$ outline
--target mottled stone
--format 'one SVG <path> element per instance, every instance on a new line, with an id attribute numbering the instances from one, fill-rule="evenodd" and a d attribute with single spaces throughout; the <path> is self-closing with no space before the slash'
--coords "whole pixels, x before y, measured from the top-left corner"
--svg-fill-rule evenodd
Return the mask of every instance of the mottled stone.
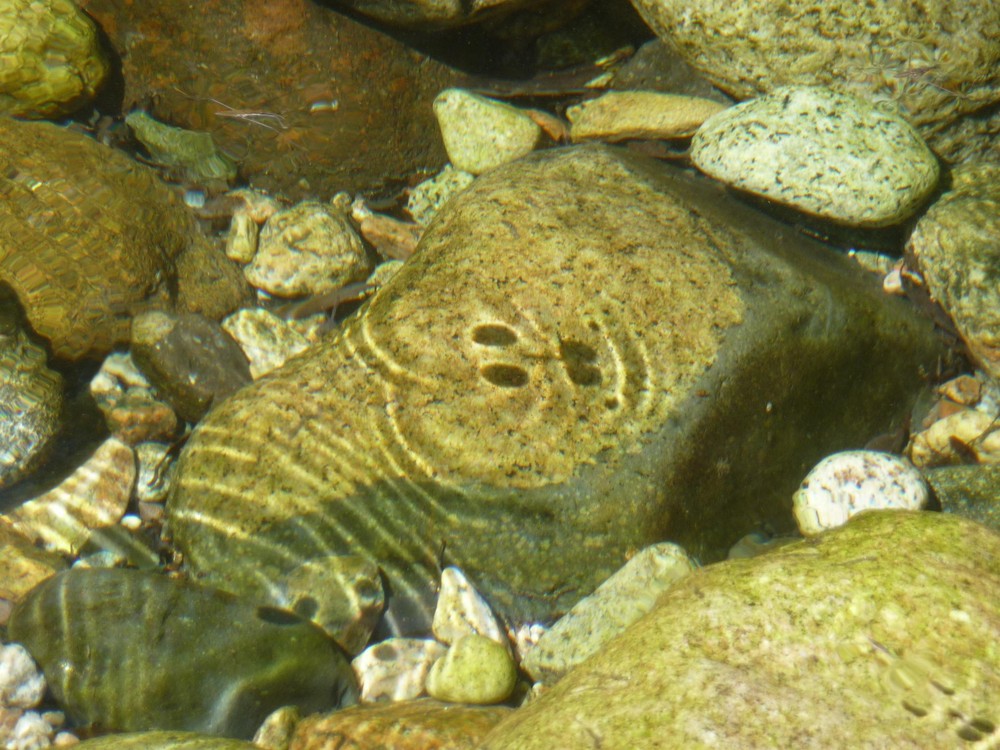
<path id="1" fill-rule="evenodd" d="M 434 663 L 446 653 L 447 648 L 435 640 L 393 637 L 369 647 L 351 662 L 360 684 L 362 701 L 369 702 L 385 699 L 392 701 L 410 700 L 423 694 L 427 674 Z"/>
<path id="2" fill-rule="evenodd" d="M 135 445 L 143 441 L 172 438 L 178 433 L 179 421 L 174 409 L 155 395 L 151 384 L 135 366 L 130 354 L 126 352 L 112 352 L 103 361 L 100 369 L 90 383 L 90 392 L 102 414 L 110 433 L 127 444 Z"/>
<path id="3" fill-rule="evenodd" d="M 289 745 L 296 726 L 301 718 L 300 713 L 296 707 L 286 706 L 271 713 L 262 723 L 253 737 L 254 744 L 264 750 L 288 750 Z"/>
<path id="4" fill-rule="evenodd" d="M 725 197 L 708 181 L 607 146 L 585 146 L 533 154 L 481 177 L 432 222 L 414 255 L 336 335 L 231 397 L 200 423 L 184 448 L 168 509 L 175 541 L 194 571 L 219 585 L 283 607 L 275 583 L 304 560 L 334 554 L 361 554 L 379 565 L 387 585 L 386 630 L 426 635 L 442 566 L 460 567 L 499 615 L 512 624 L 554 620 L 623 565 L 628 552 L 670 537 L 702 560 L 720 559 L 734 541 L 765 520 L 780 531 L 791 525 L 790 499 L 806 468 L 839 446 L 864 444 L 921 388 L 920 368 L 938 356 L 938 341 L 902 300 L 887 298 L 850 261 Z"/>
<path id="5" fill-rule="evenodd" d="M 502 707 L 476 707 L 451 705 L 428 699 L 422 699 L 381 705 L 361 705 L 337 712 L 307 717 L 298 725 L 289 750 L 333 750 L 329 738 L 343 738 L 346 743 L 345 748 L 378 748 L 382 750 L 474 750 L 483 736 L 513 709 Z"/>
<path id="6" fill-rule="evenodd" d="M 944 512 L 951 513 L 976 521 L 1000 533 L 1000 464 L 945 467 L 925 471 L 924 475 L 934 492 Z"/>
<path id="7" fill-rule="evenodd" d="M 822 87 L 783 87 L 767 95 L 723 110 L 710 117 L 692 138 L 691 159 L 699 169 L 728 185 L 823 218 L 851 225 L 877 227 L 897 223 L 914 213 L 936 187 L 939 171 L 937 160 L 913 128 L 900 116 L 884 112 L 864 99 Z"/>
<path id="8" fill-rule="evenodd" d="M 378 187 L 417 170 L 438 168 L 446 161 L 429 104 L 440 90 L 454 84 L 458 74 L 406 45 L 324 5 L 306 0 L 240 0 L 193 4 L 187 0 L 159 0 L 153 3 L 118 0 L 80 0 L 80 5 L 103 27 L 122 62 L 125 106 L 152 101 L 151 115 L 169 125 L 210 133 L 219 148 L 239 161 L 240 173 L 253 186 L 296 199 L 328 196 L 339 190 L 359 191 Z"/>
<path id="9" fill-rule="evenodd" d="M 63 403 L 63 382 L 61 376 L 47 366 L 47 357 L 44 347 L 32 340 L 22 324 L 17 306 L 7 293 L 0 291 L 0 488 L 7 486 L 26 476 L 44 460 L 60 427 Z"/>
<path id="10" fill-rule="evenodd" d="M 457 567 L 447 567 L 442 571 L 440 590 L 432 624 L 432 631 L 436 639 L 446 644 L 451 644 L 463 636 L 473 634 L 480 635 L 507 646 L 507 638 L 488 604 L 476 590 L 470 581 Z"/>
<path id="11" fill-rule="evenodd" d="M 592 747 L 596 736 L 603 748 L 784 747 L 809 748 L 943 748 L 995 742 L 999 726 L 1000 662 L 996 648 L 1000 625 L 1000 536 L 977 524 L 946 514 L 909 511 L 868 511 L 837 530 L 753 558 L 714 564 L 680 581 L 659 599 L 655 609 L 533 702 L 515 711 L 480 744 L 482 750 L 548 750 L 554 747 Z"/>
<path id="12" fill-rule="evenodd" d="M 477 175 L 528 154 L 535 148 L 541 136 L 541 128 L 523 111 L 510 105 L 461 89 L 447 89 L 434 100 L 434 111 L 450 161 L 456 169 Z"/>
<path id="13" fill-rule="evenodd" d="M 234 161 L 216 146 L 210 133 L 187 130 L 170 126 L 160 122 L 143 110 L 134 110 L 126 115 L 125 122 L 137 140 L 143 145 L 150 157 L 157 165 L 167 168 L 173 178 L 186 182 L 223 188 L 237 177 L 237 169 Z"/>
<path id="14" fill-rule="evenodd" d="M 33 708 L 41 704 L 45 691 L 45 680 L 25 648 L 21 644 L 12 643 L 8 644 L 0 644 L 0 707 Z"/>
<path id="15" fill-rule="evenodd" d="M 535 646 L 529 649 L 522 660 L 522 667 L 534 680 L 552 684 L 575 666 L 601 650 L 605 644 L 653 607 L 660 594 L 695 569 L 695 564 L 680 547 L 671 543 L 660 543 L 641 550 L 591 594 L 580 601 L 539 638 Z"/>
<path id="16" fill-rule="evenodd" d="M 457 169 L 449 163 L 435 176 L 420 183 L 411 189 L 407 201 L 407 211 L 417 223 L 426 226 L 438 211 L 446 202 L 469 186 L 475 178 L 472 174 Z"/>
<path id="17" fill-rule="evenodd" d="M 45 582 L 15 609 L 9 624 L 10 637 L 25 646 L 41 666 L 57 703 L 80 725 L 94 724 L 110 730 L 179 729 L 249 739 L 267 714 L 284 705 L 296 705 L 308 713 L 355 702 L 356 685 L 348 663 L 334 645 L 318 628 L 287 613 L 258 607 L 227 594 L 166 575 L 129 570 L 70 570 Z"/>
<path id="18" fill-rule="evenodd" d="M 22 504 L 7 514 L 6 518 L 21 532 L 46 548 L 70 555 L 76 554 L 87 539 L 92 529 L 117 523 L 125 513 L 135 480 L 136 470 L 133 449 L 114 437 L 106 439 L 81 466 L 55 488 Z"/>
<path id="19" fill-rule="evenodd" d="M 53 744 L 54 737 L 57 727 L 62 723 L 60 715 L 49 712 L 45 714 L 16 708 L 8 708 L 0 706 L 0 745 L 7 750 L 36 750 L 49 747 Z"/>
<path id="20" fill-rule="evenodd" d="M 917 467 L 927 468 L 973 462 L 982 463 L 1000 463 L 1000 420 L 997 415 L 974 409 L 962 409 L 938 420 L 913 436 L 907 450 L 909 458 Z"/>
<path id="21" fill-rule="evenodd" d="M 189 732 L 167 731 L 151 731 L 109 735 L 84 741 L 74 746 L 79 750 L 259 750 L 256 745 L 245 741 L 215 737 Z"/>
<path id="22" fill-rule="evenodd" d="M 953 171 L 951 188 L 939 198 L 919 220 L 908 242 L 907 251 L 914 259 L 931 295 L 948 313 L 977 363 L 995 379 L 1000 380 L 1000 162 L 969 164 Z"/>
<path id="23" fill-rule="evenodd" d="M 372 266 L 361 241 L 345 213 L 332 206 L 315 201 L 304 201 L 294 206 L 277 212 L 268 219 L 260 233 L 257 251 L 252 261 L 245 269 L 245 274 L 251 285 L 275 295 L 289 297 L 311 294 L 323 294 L 363 279 L 370 273 Z"/>
<path id="24" fill-rule="evenodd" d="M 222 320 L 222 327 L 241 347 L 249 363 L 250 373 L 255 380 L 281 367 L 287 359 L 302 352 L 309 347 L 310 342 L 286 321 L 268 310 L 260 308 L 245 308 Z"/>
<path id="25" fill-rule="evenodd" d="M 259 236 L 259 227 L 249 209 L 243 205 L 234 210 L 226 240 L 226 256 L 233 261 L 244 264 L 251 262 L 257 251 Z"/>
<path id="26" fill-rule="evenodd" d="M 842 525 L 856 514 L 869 509 L 898 509 L 921 510 L 927 505 L 929 498 L 928 488 L 920 473 L 906 458 L 886 453 L 867 451 L 843 451 L 826 457 L 810 471 L 793 497 L 793 510 L 800 532 L 808 537 Z"/>
<path id="27" fill-rule="evenodd" d="M 175 193 L 161 182 L 155 171 L 81 134 L 47 123 L 30 123 L 1 118 L 0 139 L 5 146 L 0 154 L 0 280 L 15 290 L 33 330 L 50 341 L 55 355 L 72 358 L 105 354 L 116 344 L 128 341 L 130 315 L 147 308 L 170 306 L 170 280 L 175 278 L 174 263 L 196 230 L 194 221 Z"/>
<path id="28" fill-rule="evenodd" d="M 470 634 L 459 637 L 448 649 L 447 653 L 433 664 L 427 676 L 426 687 L 428 695 L 439 700 L 480 705 L 499 703 L 508 698 L 513 691 L 517 678 L 517 670 L 506 644 L 502 644 L 480 634 Z"/>
<path id="29" fill-rule="evenodd" d="M 709 99 L 648 91 L 610 91 L 596 98 L 587 100 L 568 109 L 566 115 L 571 124 L 570 136 L 573 141 L 600 140 L 612 142 L 630 139 L 649 139 L 678 138 L 692 135 L 707 118 L 725 108 L 723 104 Z"/>
<path id="30" fill-rule="evenodd" d="M 131 353 L 136 365 L 183 419 L 193 422 L 201 418 L 209 408 L 219 403 L 232 393 L 251 381 L 249 364 L 238 344 L 216 323 L 198 314 L 172 315 L 161 312 L 149 312 L 136 317 L 133 322 L 131 337 Z"/>
<path id="31" fill-rule="evenodd" d="M 5 0 L 0 11 L 0 114 L 44 118 L 66 115 L 88 103 L 95 95 L 109 69 L 107 58 L 101 47 L 94 23 L 72 0 Z"/>
<path id="32" fill-rule="evenodd" d="M 959 5 L 947 0 L 858 2 L 838 0 L 816 4 L 775 3 L 768 0 L 690 3 L 685 0 L 634 0 L 634 5 L 653 30 L 712 83 L 742 101 L 787 85 L 821 85 L 866 98 L 873 103 L 902 112 L 939 155 L 952 162 L 993 151 L 1000 120 L 996 105 L 1000 98 L 1000 7 L 992 0 L 970 0 Z"/>
<path id="33" fill-rule="evenodd" d="M 9 611 L 9 605 L 19 601 L 38 584 L 66 567 L 66 562 L 62 557 L 36 547 L 32 539 L 16 529 L 6 517 L 0 516 L 0 613 L 0 622 L 6 621 Z"/>

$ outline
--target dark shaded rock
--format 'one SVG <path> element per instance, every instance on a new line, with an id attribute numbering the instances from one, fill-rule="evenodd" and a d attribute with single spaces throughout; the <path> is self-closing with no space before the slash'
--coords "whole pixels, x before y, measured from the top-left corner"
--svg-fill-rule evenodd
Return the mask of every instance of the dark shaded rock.
<path id="1" fill-rule="evenodd" d="M 252 380 L 247 359 L 237 343 L 216 323 L 201 315 L 191 314 L 175 316 L 159 312 L 151 312 L 136 317 L 132 325 L 131 352 L 136 365 L 181 417 L 192 422 L 199 420 L 209 409 Z"/>
<path id="2" fill-rule="evenodd" d="M 309 0 L 210 0 L 193 4 L 184 0 L 138 3 L 121 0 L 87 0 L 80 4 L 103 26 L 123 61 L 125 108 L 153 100 L 152 116 L 168 124 L 210 133 L 218 146 L 239 162 L 241 172 L 255 187 L 283 192 L 295 198 L 377 187 L 421 169 L 438 167 L 446 160 L 429 105 L 436 93 L 455 81 L 454 72 L 407 49 L 403 44 Z"/>
<path id="3" fill-rule="evenodd" d="M 532 703 L 515 711 L 478 746 L 484 750 L 540 750 L 593 747 L 630 749 L 715 747 L 748 748 L 952 748 L 994 743 L 1000 731 L 1000 659 L 995 645 L 1000 633 L 1000 536 L 977 524 L 947 514 L 907 511 L 867 511 L 837 530 L 749 559 L 723 562 L 692 573 L 662 595 L 653 610 Z"/>
<path id="4" fill-rule="evenodd" d="M 848 260 L 725 197 L 717 187 L 656 162 L 598 146 L 541 152 L 485 175 L 443 209 L 426 231 L 417 252 L 340 334 L 230 398 L 197 427 L 182 456 L 169 512 L 175 540 L 194 569 L 219 585 L 266 601 L 285 574 L 306 558 L 359 553 L 378 563 L 387 579 L 388 626 L 402 633 L 427 633 L 441 566 L 461 567 L 500 615 L 518 622 L 550 619 L 565 611 L 622 565 L 630 551 L 667 538 L 704 561 L 723 558 L 730 545 L 760 523 L 791 530 L 790 497 L 809 468 L 830 452 L 858 446 L 887 427 L 888 415 L 907 407 L 921 385 L 921 368 L 940 352 L 928 322 L 916 319 L 905 302 L 887 297 Z"/>
<path id="5" fill-rule="evenodd" d="M 924 476 L 932 488 L 944 512 L 951 513 L 976 521 L 1000 533 L 1000 465 L 994 464 L 942 467 L 925 471 Z"/>
<path id="6" fill-rule="evenodd" d="M 357 692 L 353 671 L 339 650 L 318 628 L 288 613 L 256 607 L 229 594 L 159 574 L 128 570 L 75 570 L 58 575 L 37 587 L 13 612 L 9 625 L 9 638 L 24 645 L 42 668 L 54 697 L 75 723 L 122 731 L 178 729 L 249 739 L 269 712 L 286 705 L 296 705 L 305 713 L 353 703 Z"/>
<path id="7" fill-rule="evenodd" d="M 375 748 L 382 750 L 472 750 L 491 729 L 512 711 L 507 707 L 474 707 L 443 703 L 429 698 L 385 704 L 367 704 L 332 713 L 320 714 L 305 718 L 296 727 L 289 750 L 330 750 L 329 738 L 334 737 L 341 738 L 346 747 Z"/>
<path id="8" fill-rule="evenodd" d="M 259 750 L 258 746 L 249 742 L 208 736 L 187 732 L 157 731 L 105 736 L 85 741 L 75 746 L 80 750 Z"/>

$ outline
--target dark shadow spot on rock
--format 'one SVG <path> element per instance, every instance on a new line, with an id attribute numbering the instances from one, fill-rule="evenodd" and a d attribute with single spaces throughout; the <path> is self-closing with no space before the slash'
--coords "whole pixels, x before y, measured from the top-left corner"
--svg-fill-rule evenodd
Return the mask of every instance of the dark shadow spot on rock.
<path id="1" fill-rule="evenodd" d="M 265 606 L 261 606 L 257 608 L 256 614 L 259 619 L 268 623 L 282 626 L 289 625 L 298 625 L 302 623 L 302 619 L 295 614 L 286 610 L 274 607 Z"/>
<path id="2" fill-rule="evenodd" d="M 303 596 L 296 600 L 293 609 L 296 614 L 306 619 L 312 619 L 318 611 L 319 605 L 317 601 L 311 596 Z"/>
<path id="3" fill-rule="evenodd" d="M 476 326 L 472 332 L 472 338 L 474 342 L 486 346 L 508 346 L 514 344 L 517 339 L 517 332 L 506 326 L 494 324 Z"/>
<path id="4" fill-rule="evenodd" d="M 573 383 L 583 386 L 591 386 L 600 385 L 602 378 L 600 370 L 595 364 L 597 360 L 597 352 L 587 344 L 570 339 L 560 340 L 560 357 L 563 361 L 570 379 Z"/>
<path id="5" fill-rule="evenodd" d="M 496 386 L 508 388 L 517 388 L 525 386 L 528 382 L 528 374 L 523 368 L 511 365 L 499 364 L 493 364 L 482 367 L 480 372 L 485 379 Z"/>

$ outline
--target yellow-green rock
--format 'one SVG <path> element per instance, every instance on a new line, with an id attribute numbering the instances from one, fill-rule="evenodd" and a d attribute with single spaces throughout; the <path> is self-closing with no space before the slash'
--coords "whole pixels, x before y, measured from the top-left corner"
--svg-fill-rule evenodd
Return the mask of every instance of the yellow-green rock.
<path id="1" fill-rule="evenodd" d="M 426 689 L 430 696 L 439 700 L 459 703 L 482 704 L 494 704 L 505 700 L 512 692 L 517 679 L 517 671 L 507 646 L 482 635 L 470 634 L 461 637 L 450 647 L 447 653 L 432 666 L 427 678 Z"/>
<path id="2" fill-rule="evenodd" d="M 164 731 L 153 731 L 104 736 L 79 743 L 75 747 L 79 750 L 259 750 L 257 746 L 250 742 L 214 737 L 188 732 Z"/>
<path id="3" fill-rule="evenodd" d="M 1 0 L 0 5 L 0 114 L 45 118 L 69 114 L 91 100 L 108 72 L 109 64 L 99 42 L 96 25 L 72 0 Z"/>
<path id="4" fill-rule="evenodd" d="M 867 511 L 839 529 L 750 559 L 728 561 L 704 568 L 682 580 L 660 598 L 656 608 L 535 701 L 517 710 L 481 744 L 482 750 L 547 750 L 554 747 L 592 747 L 595 736 L 604 750 L 729 748 L 954 748 L 996 741 L 1000 724 L 1000 535 L 977 524 L 951 515 L 916 511 Z"/>

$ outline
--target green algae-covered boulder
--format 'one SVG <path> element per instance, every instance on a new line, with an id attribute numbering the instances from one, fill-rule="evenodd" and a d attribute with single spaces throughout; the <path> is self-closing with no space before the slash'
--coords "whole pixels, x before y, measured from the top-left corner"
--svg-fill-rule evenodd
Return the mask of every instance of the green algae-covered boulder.
<path id="1" fill-rule="evenodd" d="M 188 732 L 166 731 L 154 731 L 105 736 L 85 741 L 75 746 L 79 750 L 259 750 L 258 746 L 250 742 L 209 736 Z"/>
<path id="2" fill-rule="evenodd" d="M 530 750 L 593 747 L 597 737 L 603 750 L 685 749 L 711 747 L 744 748 L 951 748 L 997 736 L 1000 718 L 1000 536 L 975 523 L 951 515 L 908 511 L 867 511 L 841 528 L 751 559 L 723 562 L 695 572 L 662 595 L 656 608 L 534 702 L 512 713 L 480 746 L 484 750 Z"/>
<path id="3" fill-rule="evenodd" d="M 415 254 L 340 335 L 234 395 L 198 425 L 185 449 L 168 509 L 173 536 L 192 568 L 218 586 L 281 605 L 282 576 L 308 558 L 357 553 L 379 564 L 387 579 L 388 625 L 403 634 L 428 633 L 440 568 L 452 564 L 462 569 L 501 615 L 518 622 L 550 619 L 573 605 L 623 564 L 629 551 L 672 538 L 702 560 L 716 559 L 758 522 L 791 529 L 790 497 L 809 468 L 830 451 L 859 446 L 886 427 L 887 415 L 905 408 L 920 384 L 920 368 L 938 353 L 929 327 L 844 259 L 730 199 L 707 181 L 609 147 L 588 146 L 537 153 L 485 175 L 435 217 Z"/>
<path id="4" fill-rule="evenodd" d="M 8 628 L 10 640 L 23 644 L 42 668 L 55 699 L 75 723 L 119 731 L 186 730 L 249 739 L 267 715 L 281 706 L 296 705 L 305 713 L 353 703 L 357 692 L 353 671 L 341 652 L 317 627 L 285 612 L 250 605 L 229 594 L 159 574 L 128 570 L 73 570 L 64 572 L 41 584 L 13 611 Z"/>

